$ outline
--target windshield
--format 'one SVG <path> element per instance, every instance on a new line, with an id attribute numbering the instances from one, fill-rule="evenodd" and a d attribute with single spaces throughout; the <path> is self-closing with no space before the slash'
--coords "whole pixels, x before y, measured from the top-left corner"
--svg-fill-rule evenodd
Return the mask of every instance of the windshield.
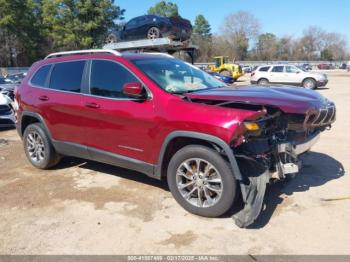
<path id="1" fill-rule="evenodd" d="M 155 58 L 141 59 L 137 59 L 131 60 L 135 65 L 162 88 L 168 92 L 173 93 L 184 93 L 189 92 L 220 87 L 224 86 L 224 83 L 216 79 L 210 75 L 194 66 L 190 64 L 180 60 L 171 58 L 159 58 Z"/>
<path id="2" fill-rule="evenodd" d="M 296 66 L 297 68 L 304 72 L 308 72 L 307 71 L 303 66 Z"/>

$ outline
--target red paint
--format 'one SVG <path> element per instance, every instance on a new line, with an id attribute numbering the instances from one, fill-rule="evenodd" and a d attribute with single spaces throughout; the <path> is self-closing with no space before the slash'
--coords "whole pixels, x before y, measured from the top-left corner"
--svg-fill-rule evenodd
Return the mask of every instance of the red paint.
<path id="1" fill-rule="evenodd" d="M 244 132 L 241 122 L 247 119 L 255 119 L 260 114 L 254 111 L 227 108 L 191 102 L 178 95 L 171 94 L 164 91 L 128 60 L 136 55 L 117 56 L 104 54 L 95 54 L 91 55 L 78 55 L 48 59 L 35 63 L 18 89 L 16 96 L 20 106 L 18 111 L 19 115 L 23 111 L 37 112 L 43 117 L 52 135 L 53 139 L 80 144 L 123 155 L 150 163 L 156 164 L 162 144 L 167 136 L 174 131 L 193 131 L 213 135 L 220 138 L 229 144 Z M 152 98 L 145 101 L 117 100 L 81 94 L 64 92 L 30 86 L 28 81 L 39 66 L 51 63 L 81 59 L 95 59 L 93 58 L 105 59 L 119 62 L 135 74 L 145 85 L 152 94 Z M 319 102 L 315 94 L 293 89 L 286 88 L 262 89 L 247 87 L 245 88 L 224 88 L 188 94 L 189 98 L 195 98 L 221 100 L 237 100 L 252 103 L 274 104 L 287 112 L 303 113 L 310 107 L 317 106 Z M 139 93 L 139 89 L 134 86 L 124 87 L 131 92 Z M 150 55 L 140 55 L 146 59 Z"/>

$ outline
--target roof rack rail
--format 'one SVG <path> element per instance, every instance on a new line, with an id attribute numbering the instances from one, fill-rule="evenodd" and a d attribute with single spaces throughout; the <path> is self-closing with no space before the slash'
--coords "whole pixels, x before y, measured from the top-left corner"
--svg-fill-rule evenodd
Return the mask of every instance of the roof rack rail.
<path id="1" fill-rule="evenodd" d="M 89 49 L 87 50 L 83 50 L 67 51 L 52 53 L 46 56 L 44 59 L 52 58 L 57 57 L 72 55 L 84 54 L 103 53 L 107 53 L 112 54 L 117 56 L 121 56 L 123 55 L 119 52 L 114 50 L 108 49 Z"/>

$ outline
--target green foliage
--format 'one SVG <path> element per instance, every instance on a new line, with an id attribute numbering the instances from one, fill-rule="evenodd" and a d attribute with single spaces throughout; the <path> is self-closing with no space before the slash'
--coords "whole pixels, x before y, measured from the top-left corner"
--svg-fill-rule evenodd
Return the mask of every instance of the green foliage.
<path id="1" fill-rule="evenodd" d="M 196 16 L 194 25 L 193 30 L 194 33 L 202 36 L 209 37 L 211 36 L 211 29 L 210 25 L 208 21 L 202 14 Z"/>
<path id="2" fill-rule="evenodd" d="M 277 38 L 274 34 L 270 33 L 264 33 L 259 35 L 258 40 L 256 47 L 258 55 L 261 60 L 271 60 L 276 57 L 278 50 L 278 43 Z"/>
<path id="3" fill-rule="evenodd" d="M 31 0 L 0 0 L 0 57 L 1 65 L 5 66 L 6 65 L 17 66 L 17 57 L 24 60 L 27 63 L 31 62 L 40 52 L 39 46 L 42 40 L 40 28 L 40 9 L 39 1 Z"/>
<path id="4" fill-rule="evenodd" d="M 43 24 L 45 32 L 49 40 L 53 43 L 51 48 L 56 49 L 80 49 L 97 47 L 101 46 L 108 32 L 115 27 L 114 20 L 122 17 L 124 10 L 121 9 L 113 4 L 114 1 L 108 0 L 42 0 L 43 16 Z"/>
<path id="5" fill-rule="evenodd" d="M 162 16 L 166 17 L 179 16 L 177 4 L 173 3 L 169 1 L 160 1 L 152 7 L 150 7 L 147 13 L 150 14 Z"/>
<path id="6" fill-rule="evenodd" d="M 330 61 L 332 61 L 334 58 L 333 54 L 331 50 L 327 48 L 325 48 L 325 49 L 321 51 L 321 60 Z"/>
<path id="7" fill-rule="evenodd" d="M 52 51 L 60 50 L 83 49 L 87 48 L 100 47 L 103 43 L 108 33 L 116 28 L 115 19 L 122 19 L 124 11 L 114 4 L 114 0 L 0 0 L 0 66 L 27 66 L 44 55 Z"/>

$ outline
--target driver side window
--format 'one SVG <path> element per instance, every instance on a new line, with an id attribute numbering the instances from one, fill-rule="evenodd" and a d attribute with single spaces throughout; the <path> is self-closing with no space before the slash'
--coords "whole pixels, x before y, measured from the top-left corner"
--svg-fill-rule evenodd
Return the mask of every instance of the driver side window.
<path id="1" fill-rule="evenodd" d="M 94 60 L 91 65 L 90 88 L 90 93 L 93 95 L 105 97 L 116 98 L 127 98 L 123 93 L 123 86 L 127 83 L 136 82 L 140 81 L 130 72 L 121 65 L 115 62 L 103 60 Z"/>
<path id="2" fill-rule="evenodd" d="M 286 66 L 286 72 L 289 73 L 295 73 L 299 71 L 296 67 L 292 66 Z"/>

